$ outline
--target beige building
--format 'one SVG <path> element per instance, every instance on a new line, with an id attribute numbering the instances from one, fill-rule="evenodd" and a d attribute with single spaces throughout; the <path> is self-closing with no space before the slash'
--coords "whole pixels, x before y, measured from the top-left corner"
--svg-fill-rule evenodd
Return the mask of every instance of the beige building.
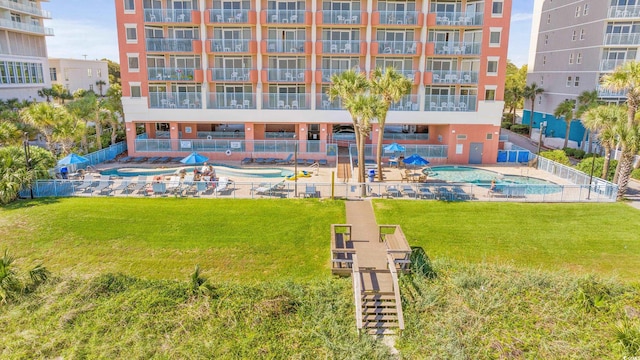
<path id="1" fill-rule="evenodd" d="M 49 71 L 50 79 L 52 84 L 61 84 L 72 93 L 79 89 L 89 90 L 93 90 L 96 94 L 100 94 L 104 95 L 109 87 L 108 66 L 107 61 L 74 59 L 69 59 L 51 58 L 49 61 Z M 97 83 L 102 80 L 105 84 L 101 88 Z"/>
<path id="2" fill-rule="evenodd" d="M 53 35 L 53 30 L 43 26 L 43 19 L 51 19 L 50 12 L 41 9 L 41 0 L 0 0 L 0 99 L 18 98 L 23 99 L 38 99 L 37 92 L 41 88 L 50 87 L 50 77 L 45 75 L 49 67 L 48 63 L 45 37 Z"/>

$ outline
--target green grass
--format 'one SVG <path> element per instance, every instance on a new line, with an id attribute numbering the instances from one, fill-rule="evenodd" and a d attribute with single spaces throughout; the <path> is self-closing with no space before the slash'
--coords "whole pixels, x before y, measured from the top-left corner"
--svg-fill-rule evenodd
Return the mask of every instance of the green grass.
<path id="1" fill-rule="evenodd" d="M 344 206 L 343 202 L 256 200 L 132 199 L 118 198 L 88 199 L 78 198 L 60 198 L 62 199 L 21 202 L 0 210 L 0 250 L 10 249 L 11 253 L 31 260 L 39 259 L 55 273 L 68 274 L 122 273 L 149 278 L 172 279 L 185 279 L 198 263 L 206 275 L 214 274 L 216 280 L 258 281 L 276 278 L 307 279 L 330 276 L 329 263 L 330 224 L 344 222 Z"/>
<path id="2" fill-rule="evenodd" d="M 432 259 L 444 258 L 473 263 L 485 262 L 547 269 L 617 276 L 625 280 L 636 281 L 640 264 L 640 212 L 624 204 L 542 204 L 418 202 L 396 201 L 379 201 L 374 203 L 378 224 L 400 224 L 411 246 L 421 246 Z"/>

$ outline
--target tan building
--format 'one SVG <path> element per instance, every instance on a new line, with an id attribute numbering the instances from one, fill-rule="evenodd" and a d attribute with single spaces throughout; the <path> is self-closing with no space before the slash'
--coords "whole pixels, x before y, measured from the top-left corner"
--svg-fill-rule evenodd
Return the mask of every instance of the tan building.
<path id="1" fill-rule="evenodd" d="M 52 84 L 61 84 L 72 93 L 79 89 L 92 90 L 97 94 L 105 94 L 109 87 L 108 66 L 108 62 L 99 60 L 66 59 L 54 58 L 49 58 L 49 71 L 50 79 Z M 102 81 L 105 83 L 101 89 L 97 82 Z"/>

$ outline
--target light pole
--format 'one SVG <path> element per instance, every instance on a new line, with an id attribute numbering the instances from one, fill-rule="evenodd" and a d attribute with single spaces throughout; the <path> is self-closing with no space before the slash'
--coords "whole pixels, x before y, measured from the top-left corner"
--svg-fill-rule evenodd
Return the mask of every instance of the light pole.
<path id="1" fill-rule="evenodd" d="M 590 196 L 592 184 L 594 170 L 595 164 L 596 157 L 595 159 L 595 154 L 592 153 L 592 165 L 590 175 L 589 185 L 587 199 L 590 200 Z"/>
<path id="2" fill-rule="evenodd" d="M 24 138 L 23 142 L 25 155 L 25 165 L 27 172 L 28 175 L 30 175 L 31 165 L 31 161 L 29 143 L 28 133 L 26 131 L 24 134 Z M 29 186 L 30 192 L 30 199 L 34 199 L 32 186 L 31 185 Z"/>
<path id="3" fill-rule="evenodd" d="M 539 155 L 541 150 L 542 138 L 543 133 L 545 130 L 548 122 L 544 121 L 540 123 L 540 128 L 539 141 L 538 145 L 537 154 Z"/>

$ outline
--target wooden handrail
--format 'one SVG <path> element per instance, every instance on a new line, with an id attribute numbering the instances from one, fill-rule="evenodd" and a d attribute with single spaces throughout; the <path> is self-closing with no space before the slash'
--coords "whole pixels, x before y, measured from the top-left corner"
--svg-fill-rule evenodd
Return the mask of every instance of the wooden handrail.
<path id="1" fill-rule="evenodd" d="M 397 272 L 395 264 L 393 257 L 389 254 L 387 254 L 388 265 L 392 278 L 394 294 L 395 299 L 396 303 L 396 307 L 398 322 L 399 329 L 400 331 L 404 330 L 404 323 L 402 307 L 398 278 Z"/>
<path id="2" fill-rule="evenodd" d="M 358 264 L 357 255 L 353 254 L 352 278 L 353 284 L 354 298 L 356 317 L 356 324 L 359 334 L 363 328 L 362 307 L 362 300 L 361 296 L 362 292 L 361 287 L 361 277 Z"/>

